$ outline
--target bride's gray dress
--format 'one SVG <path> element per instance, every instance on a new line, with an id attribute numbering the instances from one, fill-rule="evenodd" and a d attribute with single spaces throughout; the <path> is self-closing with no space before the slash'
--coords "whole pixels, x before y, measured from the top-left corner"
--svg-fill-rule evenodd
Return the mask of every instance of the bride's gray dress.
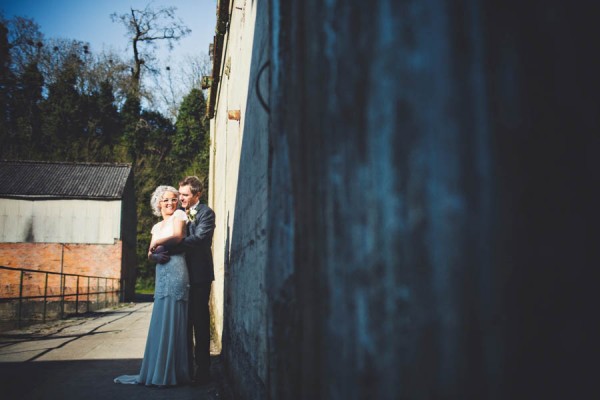
<path id="1" fill-rule="evenodd" d="M 187 336 L 189 279 L 185 259 L 183 253 L 170 256 L 170 261 L 165 264 L 157 264 L 156 269 L 154 303 L 142 365 L 138 375 L 123 375 L 114 379 L 115 383 L 152 385 L 161 386 L 171 386 L 190 382 L 189 359 Z M 161 228 L 160 223 L 155 225 L 152 230 L 153 236 L 164 237 L 171 236 L 173 231 L 173 222 L 175 218 L 187 220 L 185 213 L 178 209 L 170 218 L 164 221 Z"/>

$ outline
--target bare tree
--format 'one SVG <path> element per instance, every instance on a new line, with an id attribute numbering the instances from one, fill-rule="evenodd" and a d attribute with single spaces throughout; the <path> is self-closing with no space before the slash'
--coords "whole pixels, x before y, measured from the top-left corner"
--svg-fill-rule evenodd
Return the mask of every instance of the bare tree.
<path id="1" fill-rule="evenodd" d="M 212 63 L 208 54 L 202 53 L 201 55 L 195 56 L 188 55 L 185 59 L 181 66 L 181 78 L 183 85 L 189 88 L 200 88 L 203 76 L 211 75 L 212 67 Z"/>
<path id="2" fill-rule="evenodd" d="M 154 51 L 157 47 L 157 42 L 165 40 L 170 50 L 173 48 L 174 43 L 189 34 L 191 31 L 182 21 L 175 16 L 176 7 L 161 7 L 156 9 L 148 5 L 142 10 L 131 8 L 129 13 L 125 13 L 120 15 L 116 13 L 111 14 L 111 18 L 113 22 L 121 22 L 125 27 L 127 31 L 127 35 L 132 45 L 134 65 L 132 69 L 132 75 L 135 94 L 139 96 L 141 84 L 142 69 L 146 70 L 152 74 L 156 74 L 159 72 L 154 54 Z"/>
<path id="3" fill-rule="evenodd" d="M 7 20 L 6 19 L 5 24 L 8 30 L 8 35 L 7 39 L 10 44 L 11 62 L 12 60 L 14 70 L 20 74 L 31 62 L 39 62 L 42 55 L 42 49 L 44 45 L 44 36 L 40 31 L 40 27 L 34 20 L 18 16 Z"/>
<path id="4" fill-rule="evenodd" d="M 0 13 L 0 20 L 7 29 L 6 36 L 8 50 L 10 54 L 6 61 L 12 73 L 17 77 L 22 77 L 28 69 L 35 65 L 43 77 L 43 93 L 45 97 L 49 86 L 57 83 L 63 70 L 68 67 L 75 73 L 77 90 L 82 94 L 89 95 L 94 92 L 98 92 L 102 82 L 109 82 L 113 88 L 115 97 L 118 104 L 122 104 L 127 93 L 132 93 L 132 80 L 130 74 L 130 64 L 122 60 L 120 56 L 112 52 L 104 52 L 98 55 L 94 54 L 89 43 L 77 40 L 60 38 L 45 38 L 38 25 L 34 20 L 18 16 L 6 20 Z"/>
<path id="5" fill-rule="evenodd" d="M 132 80 L 129 74 L 130 69 L 128 63 L 121 59 L 119 55 L 112 51 L 108 50 L 102 52 L 94 57 L 94 61 L 90 66 L 87 72 L 90 89 L 98 91 L 102 82 L 107 82 L 111 84 L 113 88 L 115 97 L 117 104 L 123 104 L 127 94 L 132 92 Z"/>
<path id="6" fill-rule="evenodd" d="M 157 96 L 151 99 L 155 105 L 161 104 L 165 110 L 168 117 L 174 122 L 177 117 L 181 101 L 194 88 L 200 89 L 201 85 L 202 77 L 210 74 L 212 67 L 210 57 L 205 53 L 201 53 L 197 55 L 192 55 L 188 54 L 184 56 L 181 62 L 174 67 L 168 65 L 164 67 L 164 73 L 155 75 L 153 85 L 161 90 L 154 91 Z M 205 97 L 208 94 L 204 93 Z"/>

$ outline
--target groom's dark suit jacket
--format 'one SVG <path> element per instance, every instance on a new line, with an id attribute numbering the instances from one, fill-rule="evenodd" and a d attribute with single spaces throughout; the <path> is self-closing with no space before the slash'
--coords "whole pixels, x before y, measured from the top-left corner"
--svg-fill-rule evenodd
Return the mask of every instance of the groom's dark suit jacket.
<path id="1" fill-rule="evenodd" d="M 215 226 L 215 215 L 213 210 L 204 204 L 198 204 L 194 207 L 197 211 L 194 220 L 187 223 L 187 235 L 183 241 L 169 252 L 173 254 L 185 252 L 186 261 L 188 269 L 190 284 L 212 282 L 214 278 L 213 258 L 211 249 L 213 234 Z"/>

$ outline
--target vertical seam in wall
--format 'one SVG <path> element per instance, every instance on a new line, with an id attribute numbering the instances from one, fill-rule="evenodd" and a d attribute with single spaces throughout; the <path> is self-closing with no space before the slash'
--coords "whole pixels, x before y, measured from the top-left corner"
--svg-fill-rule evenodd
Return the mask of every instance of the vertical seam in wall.
<path id="1" fill-rule="evenodd" d="M 231 21 L 235 0 L 230 3 L 230 7 L 228 21 L 225 35 L 226 35 L 225 41 L 224 39 L 225 44 L 222 50 L 221 61 L 220 69 L 221 69 L 219 76 L 219 81 L 217 85 L 218 89 L 215 97 L 214 112 L 214 118 L 216 118 L 219 102 L 222 85 L 222 79 L 226 62 L 226 60 L 223 55 L 227 54 L 228 49 L 229 45 Z"/>

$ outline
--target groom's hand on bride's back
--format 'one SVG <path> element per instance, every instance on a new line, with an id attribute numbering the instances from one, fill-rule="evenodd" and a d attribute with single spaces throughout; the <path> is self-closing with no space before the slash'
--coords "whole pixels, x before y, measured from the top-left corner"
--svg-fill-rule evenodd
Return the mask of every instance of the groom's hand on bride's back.
<path id="1" fill-rule="evenodd" d="M 168 253 L 166 248 L 162 246 L 157 246 L 156 248 L 152 250 L 150 255 L 149 256 L 150 261 L 152 261 L 158 264 L 163 264 L 169 261 L 170 257 Z"/>
<path id="2" fill-rule="evenodd" d="M 162 264 L 166 263 L 170 260 L 170 256 L 165 252 L 161 253 L 153 253 L 150 257 L 150 259 L 154 262 L 158 264 Z"/>

